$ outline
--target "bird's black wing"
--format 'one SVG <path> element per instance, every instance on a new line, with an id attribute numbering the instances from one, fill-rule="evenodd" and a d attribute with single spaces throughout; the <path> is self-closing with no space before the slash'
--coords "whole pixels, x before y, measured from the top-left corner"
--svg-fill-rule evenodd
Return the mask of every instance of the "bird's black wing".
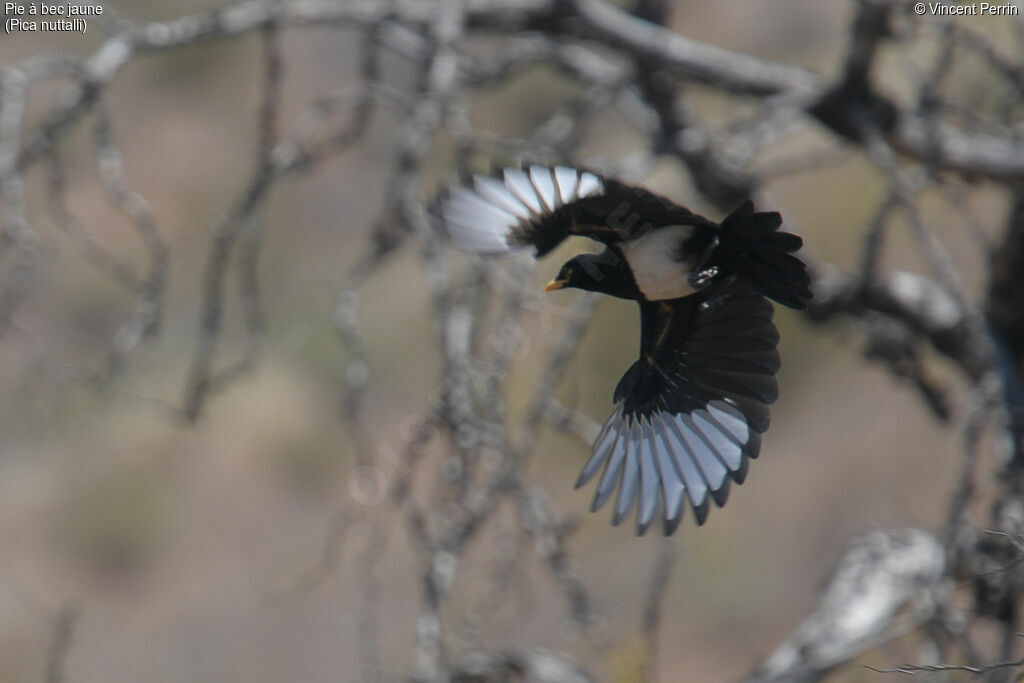
<path id="1" fill-rule="evenodd" d="M 715 228 L 716 224 L 649 191 L 603 177 L 595 173 L 562 166 L 549 167 L 534 165 L 527 168 L 508 167 L 498 176 L 475 175 L 471 181 L 452 188 L 439 199 L 435 211 L 442 219 L 442 227 L 456 246 L 483 253 L 504 253 L 532 245 L 538 258 L 548 253 L 570 235 L 586 236 L 609 245 L 636 237 L 646 230 L 666 225 L 694 225 Z"/>
<path id="2" fill-rule="evenodd" d="M 743 483 L 749 459 L 758 457 L 761 435 L 769 426 L 769 405 L 777 399 L 778 333 L 772 321 L 773 305 L 747 285 L 736 281 L 727 288 L 725 300 L 709 310 L 701 310 L 702 294 L 672 300 L 641 303 L 641 357 L 620 380 L 614 396 L 617 406 L 594 444 L 593 454 L 579 477 L 577 488 L 590 480 L 603 467 L 591 510 L 598 510 L 618 488 L 612 523 L 621 523 L 638 500 L 637 533 L 645 533 L 661 507 L 666 535 L 673 532 L 681 519 L 687 498 L 699 525 L 705 521 L 711 499 L 719 506 L 724 505 L 731 481 Z"/>

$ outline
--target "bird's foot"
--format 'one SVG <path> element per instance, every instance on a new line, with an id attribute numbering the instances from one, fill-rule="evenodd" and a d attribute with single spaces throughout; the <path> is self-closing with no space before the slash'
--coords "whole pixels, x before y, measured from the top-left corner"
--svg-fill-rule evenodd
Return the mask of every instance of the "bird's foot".
<path id="1" fill-rule="evenodd" d="M 691 274 L 688 278 L 689 285 L 695 290 L 703 289 L 706 286 L 719 275 L 719 266 L 707 265 L 720 243 L 718 235 L 712 237 L 709 243 L 700 256 Z"/>
<path id="2" fill-rule="evenodd" d="M 717 266 L 713 266 L 694 273 L 688 279 L 690 286 L 694 289 L 700 289 L 704 287 L 714 279 L 719 274 L 719 270 Z"/>
<path id="3" fill-rule="evenodd" d="M 691 285 L 696 280 L 703 279 L 701 286 L 705 284 L 719 272 L 717 266 L 709 266 L 708 264 L 720 243 L 719 237 L 715 234 L 711 239 L 706 247 L 698 259 L 693 269 L 694 275 L 691 276 Z"/>
<path id="4" fill-rule="evenodd" d="M 704 301 L 700 305 L 702 311 L 709 311 L 715 309 L 727 301 L 730 295 L 725 292 L 731 283 L 737 278 L 734 274 L 717 281 Z"/>

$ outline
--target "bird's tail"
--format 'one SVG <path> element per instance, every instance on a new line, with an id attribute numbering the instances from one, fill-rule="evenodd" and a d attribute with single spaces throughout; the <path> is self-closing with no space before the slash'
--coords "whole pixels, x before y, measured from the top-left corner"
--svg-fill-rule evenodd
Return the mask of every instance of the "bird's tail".
<path id="1" fill-rule="evenodd" d="M 720 243 L 718 261 L 729 270 L 745 280 L 762 294 L 782 304 L 798 310 L 804 310 L 812 296 L 809 286 L 810 279 L 803 261 L 791 254 L 802 247 L 803 242 L 799 236 L 779 230 L 783 220 L 778 212 L 755 212 L 752 202 L 747 200 L 721 222 Z"/>

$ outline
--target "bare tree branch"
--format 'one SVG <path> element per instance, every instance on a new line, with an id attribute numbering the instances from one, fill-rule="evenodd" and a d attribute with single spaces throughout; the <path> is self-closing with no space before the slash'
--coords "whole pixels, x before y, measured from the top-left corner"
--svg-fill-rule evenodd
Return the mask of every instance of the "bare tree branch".
<path id="1" fill-rule="evenodd" d="M 823 591 L 816 609 L 760 667 L 748 681 L 817 681 L 826 672 L 894 638 L 912 631 L 931 617 L 939 600 L 945 565 L 943 548 L 931 534 L 915 529 L 872 532 L 851 541 Z"/>
<path id="2" fill-rule="evenodd" d="M 444 178 L 510 162 L 578 163 L 641 183 L 656 168 L 670 168 L 691 181 L 701 199 L 725 209 L 765 192 L 784 176 L 862 161 L 881 193 L 863 192 L 866 216 L 849 272 L 814 256 L 814 300 L 806 320 L 849 325 L 867 357 L 907 384 L 933 415 L 961 430 L 957 487 L 949 494 L 941 537 L 920 529 L 878 530 L 851 540 L 810 614 L 746 680 L 813 681 L 911 633 L 925 634 L 926 663 L 873 669 L 908 674 L 962 671 L 1000 679 L 1016 666 L 1024 529 L 1024 142 L 1019 121 L 1024 101 L 1024 59 L 988 34 L 946 17 L 914 15 L 908 3 L 855 0 L 846 44 L 828 74 L 725 49 L 671 29 L 673 4 L 660 0 L 616 4 L 605 0 L 250 0 L 162 21 L 139 22 L 107 13 L 100 42 L 84 57 L 45 53 L 0 68 L 0 334 L 19 329 L 18 316 L 47 281 L 50 233 L 132 299 L 113 325 L 101 367 L 60 371 L 96 388 L 113 387 L 143 361 L 142 349 L 161 336 L 173 264 L 166 220 L 141 193 L 128 150 L 116 135 L 122 75 L 143 56 L 250 35 L 259 37 L 258 98 L 250 156 L 227 214 L 207 235 L 190 362 L 177 413 L 191 423 L 205 415 L 213 398 L 263 363 L 277 324 L 263 297 L 273 283 L 260 266 L 271 230 L 265 206 L 284 181 L 315 175 L 331 159 L 368 147 L 378 120 L 389 119 L 388 175 L 373 203 L 381 208 L 364 236 L 353 235 L 353 264 L 339 276 L 331 320 L 342 353 L 337 415 L 348 436 L 341 449 L 350 474 L 345 498 L 325 519 L 325 541 L 318 562 L 285 597 L 311 592 L 334 573 L 354 572 L 360 595 L 351 620 L 360 655 L 355 676 L 362 681 L 593 681 L 585 648 L 592 647 L 601 601 L 576 560 L 577 524 L 529 468 L 545 445 L 549 425 L 590 444 L 599 425 L 558 394 L 598 304 L 588 293 L 564 307 L 535 297 L 528 258 L 503 262 L 453 256 L 434 229 L 428 198 Z M 412 255 L 433 316 L 433 337 L 419 346 L 439 367 L 435 393 L 424 398 L 398 448 L 385 447 L 374 427 L 371 329 L 365 294 L 404 255 Z M 357 38 L 351 85 L 333 84 L 292 108 L 288 88 L 299 66 L 286 41 L 315 28 Z M 487 636 L 495 614 L 522 597 L 521 580 L 532 572 L 556 598 L 569 646 L 534 647 Z M 139 260 L 110 245 L 70 195 L 81 164 L 66 142 L 83 121 L 92 125 L 87 167 L 97 169 L 102 196 L 127 222 L 143 249 Z M 671 680 L 661 635 L 676 546 L 665 540 L 635 597 L 642 606 L 640 680 Z M 379 606 L 388 594 L 378 575 L 396 545 L 415 559 L 414 633 L 405 664 L 390 664 L 385 645 L 391 625 Z M 482 119 L 477 100 L 536 70 L 558 81 L 532 119 L 514 132 Z M 986 292 L 975 293 L 926 204 L 940 195 L 949 221 L 990 259 Z M 996 192 L 1009 206 L 1002 234 L 990 241 L 966 204 L 978 184 Z M 953 87 L 965 55 L 977 60 L 993 101 L 982 106 Z M 68 609 L 59 618 L 46 677 L 61 681 L 77 612 Z M 475 552 L 490 558 L 484 599 L 459 613 Z M 511 380 L 539 333 L 545 355 L 538 381 L 523 393 Z M 621 155 L 594 143 L 612 113 L 637 149 Z M 892 263 L 901 220 L 925 273 Z M 884 89 L 880 72 L 892 58 L 914 75 L 902 93 Z M 993 653 L 974 643 L 976 625 L 995 622 L 1001 638 Z M 700 91 L 722 99 L 720 120 L 699 107 Z M 243 343 L 232 349 L 228 322 L 238 309 Z M 44 353 L 34 348 L 26 365 L 39 371 Z M 937 357 L 957 370 L 955 380 L 935 368 Z M 983 468 L 990 450 L 999 464 L 992 475 Z M 41 113 L 28 105 L 40 93 Z"/>

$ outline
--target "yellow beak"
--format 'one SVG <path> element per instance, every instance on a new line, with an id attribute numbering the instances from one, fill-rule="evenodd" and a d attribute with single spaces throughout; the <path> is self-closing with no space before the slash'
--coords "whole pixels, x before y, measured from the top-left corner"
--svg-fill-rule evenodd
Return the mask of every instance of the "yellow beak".
<path id="1" fill-rule="evenodd" d="M 546 285 L 545 290 L 549 292 L 563 288 L 568 284 L 568 280 L 552 280 Z"/>

